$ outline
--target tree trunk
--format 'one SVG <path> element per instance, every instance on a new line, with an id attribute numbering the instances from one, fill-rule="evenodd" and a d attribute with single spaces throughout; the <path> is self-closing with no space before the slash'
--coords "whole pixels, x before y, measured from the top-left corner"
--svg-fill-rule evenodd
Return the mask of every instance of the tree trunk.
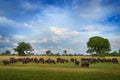
<path id="1" fill-rule="evenodd" d="M 21 56 L 25 56 L 25 52 L 23 51 L 18 51 L 18 55 Z"/>

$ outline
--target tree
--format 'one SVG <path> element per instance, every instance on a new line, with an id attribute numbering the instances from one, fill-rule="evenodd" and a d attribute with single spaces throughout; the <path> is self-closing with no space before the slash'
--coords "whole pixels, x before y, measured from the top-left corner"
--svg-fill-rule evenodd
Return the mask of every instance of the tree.
<path id="1" fill-rule="evenodd" d="M 120 48 L 118 51 L 120 55 Z"/>
<path id="2" fill-rule="evenodd" d="M 60 53 L 56 53 L 56 56 L 60 56 Z"/>
<path id="3" fill-rule="evenodd" d="M 116 51 L 112 52 L 108 55 L 111 56 L 119 56 L 119 53 Z"/>
<path id="4" fill-rule="evenodd" d="M 31 51 L 33 51 L 32 47 L 29 43 L 21 42 L 17 44 L 19 45 L 15 48 L 14 49 L 17 53 L 18 51 L 18 55 L 21 56 L 25 56 L 25 53 L 27 53 Z"/>
<path id="5" fill-rule="evenodd" d="M 88 50 L 86 51 L 91 53 L 96 52 L 96 54 L 101 55 L 102 53 L 106 53 L 110 51 L 111 49 L 110 48 L 110 44 L 108 39 L 103 38 L 99 36 L 93 36 L 95 37 L 91 37 L 87 43 Z"/>
<path id="6" fill-rule="evenodd" d="M 6 50 L 5 53 L 5 55 L 10 55 L 12 53 L 8 50 Z"/>
<path id="7" fill-rule="evenodd" d="M 67 50 L 65 50 L 63 51 L 65 56 L 67 55 Z"/>
<path id="8" fill-rule="evenodd" d="M 52 54 L 53 53 L 49 50 L 47 50 L 46 52 L 46 56 L 47 54 L 48 56 Z"/>
<path id="9" fill-rule="evenodd" d="M 4 53 L 3 51 L 1 55 L 10 55 L 12 53 L 8 50 L 7 49 Z"/>

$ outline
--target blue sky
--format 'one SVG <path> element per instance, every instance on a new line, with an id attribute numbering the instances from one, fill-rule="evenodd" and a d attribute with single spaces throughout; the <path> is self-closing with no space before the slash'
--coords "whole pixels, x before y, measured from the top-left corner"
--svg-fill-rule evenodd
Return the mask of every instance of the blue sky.
<path id="1" fill-rule="evenodd" d="M 111 46 L 112 51 L 118 51 L 120 48 L 120 0 L 0 0 L 0 52 L 2 52 L 6 50 L 11 50 L 12 52 L 14 47 L 15 48 L 16 47 L 18 42 L 27 42 L 31 44 L 35 50 L 35 53 L 38 54 L 44 53 L 47 51 L 45 50 L 50 50 L 55 53 L 60 52 L 58 53 L 63 53 L 63 49 L 64 51 L 65 49 L 70 53 L 78 53 L 85 54 L 87 49 L 87 45 L 86 44 L 90 37 L 96 36 L 100 36 L 109 39 Z"/>

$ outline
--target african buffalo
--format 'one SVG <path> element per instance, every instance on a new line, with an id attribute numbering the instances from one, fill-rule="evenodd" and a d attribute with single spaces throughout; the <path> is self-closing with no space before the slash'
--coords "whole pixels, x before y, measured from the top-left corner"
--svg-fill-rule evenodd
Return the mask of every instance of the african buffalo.
<path id="1" fill-rule="evenodd" d="M 10 61 L 8 60 L 4 60 L 1 62 L 5 65 L 11 64 L 10 63 Z"/>
<path id="2" fill-rule="evenodd" d="M 78 65 L 78 67 L 80 62 L 79 61 L 75 61 L 75 65 Z"/>
<path id="3" fill-rule="evenodd" d="M 89 62 L 88 61 L 84 61 L 82 62 L 81 63 L 81 67 L 85 68 L 83 67 L 89 67 Z"/>
<path id="4" fill-rule="evenodd" d="M 119 63 L 117 58 L 112 58 L 111 62 L 112 60 L 112 63 L 117 63 L 118 64 Z"/>

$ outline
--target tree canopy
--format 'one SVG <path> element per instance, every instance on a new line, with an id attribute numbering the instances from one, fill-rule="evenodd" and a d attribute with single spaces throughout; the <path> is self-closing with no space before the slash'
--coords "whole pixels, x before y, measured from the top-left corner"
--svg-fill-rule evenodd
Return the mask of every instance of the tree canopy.
<path id="1" fill-rule="evenodd" d="M 63 52 L 64 54 L 62 55 L 67 55 L 67 50 L 64 50 Z"/>
<path id="2" fill-rule="evenodd" d="M 46 56 L 47 54 L 48 56 L 52 55 L 52 51 L 51 50 L 47 50 L 46 52 Z"/>
<path id="3" fill-rule="evenodd" d="M 96 54 L 100 55 L 101 53 L 106 52 L 111 50 L 109 40 L 99 36 L 93 36 L 95 37 L 91 37 L 87 43 L 87 47 L 88 47 L 87 53 L 91 53 L 96 52 Z"/>
<path id="4" fill-rule="evenodd" d="M 18 43 L 18 46 L 15 48 L 14 49 L 17 53 L 18 51 L 18 55 L 21 56 L 25 56 L 25 53 L 27 53 L 33 50 L 32 46 L 28 43 L 22 42 Z"/>

